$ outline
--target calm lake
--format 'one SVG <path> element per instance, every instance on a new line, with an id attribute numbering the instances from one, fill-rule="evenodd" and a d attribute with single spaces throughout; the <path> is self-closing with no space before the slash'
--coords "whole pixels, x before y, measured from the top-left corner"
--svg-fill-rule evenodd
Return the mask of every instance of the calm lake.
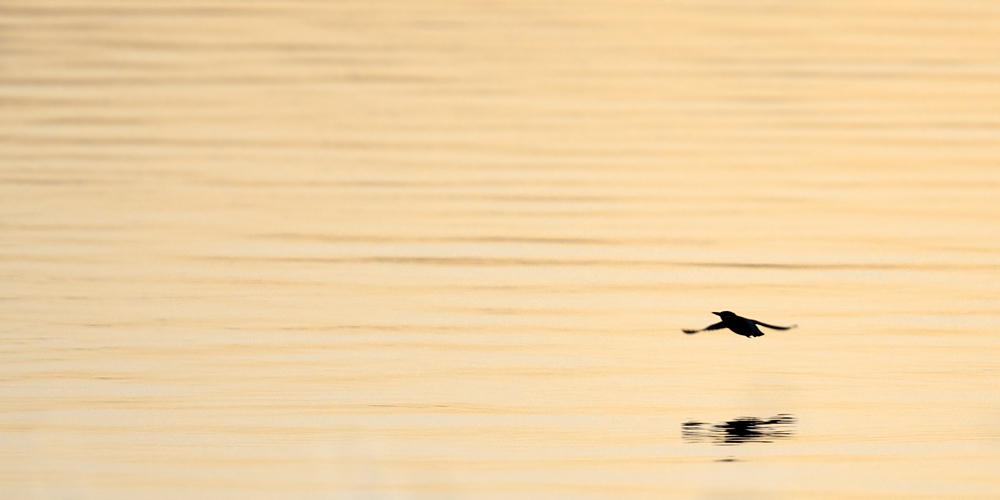
<path id="1" fill-rule="evenodd" d="M 1000 492 L 1000 2 L 842 0 L 326 1 L 3 0 L 0 11 L 0 497 L 14 499 L 365 498 L 996 499 Z M 793 329 L 748 339 L 723 329 L 685 336 L 680 329 L 706 327 L 724 310 Z"/>

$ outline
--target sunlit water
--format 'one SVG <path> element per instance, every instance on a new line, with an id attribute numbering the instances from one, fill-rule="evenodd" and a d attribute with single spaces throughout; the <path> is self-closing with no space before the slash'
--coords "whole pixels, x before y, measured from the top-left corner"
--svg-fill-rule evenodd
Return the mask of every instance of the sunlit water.
<path id="1" fill-rule="evenodd" d="M 998 498 L 1000 486 L 1000 5 L 989 1 L 645 2 L 159 2 L 5 0 L 0 6 L 0 489 L 3 498 L 705 498 Z M 680 329 L 705 327 L 724 309 L 793 329 L 750 340 L 723 330 L 684 336 Z"/>

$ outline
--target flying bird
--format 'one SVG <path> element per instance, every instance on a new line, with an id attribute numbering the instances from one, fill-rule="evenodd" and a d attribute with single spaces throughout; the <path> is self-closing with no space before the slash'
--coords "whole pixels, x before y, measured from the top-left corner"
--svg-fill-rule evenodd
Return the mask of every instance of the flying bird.
<path id="1" fill-rule="evenodd" d="M 756 325 L 778 330 L 786 330 L 797 327 L 797 325 L 786 327 L 770 325 L 759 321 L 739 316 L 729 311 L 711 313 L 720 317 L 721 321 L 699 330 L 693 330 L 687 329 L 681 330 L 687 334 L 694 334 L 703 331 L 727 328 L 739 335 L 747 337 L 757 337 L 765 335 L 759 329 Z"/>

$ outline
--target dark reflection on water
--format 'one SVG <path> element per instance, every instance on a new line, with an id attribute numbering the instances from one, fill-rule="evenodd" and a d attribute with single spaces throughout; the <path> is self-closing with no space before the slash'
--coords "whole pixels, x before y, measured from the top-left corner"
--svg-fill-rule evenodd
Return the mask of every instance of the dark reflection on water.
<path id="1" fill-rule="evenodd" d="M 769 419 L 762 419 L 754 417 L 741 417 L 719 424 L 711 424 L 694 421 L 682 423 L 682 437 L 687 442 L 711 442 L 717 445 L 735 445 L 752 442 L 763 443 L 769 443 L 775 440 L 789 437 L 793 434 L 795 422 L 794 416 L 787 414 L 780 414 Z"/>

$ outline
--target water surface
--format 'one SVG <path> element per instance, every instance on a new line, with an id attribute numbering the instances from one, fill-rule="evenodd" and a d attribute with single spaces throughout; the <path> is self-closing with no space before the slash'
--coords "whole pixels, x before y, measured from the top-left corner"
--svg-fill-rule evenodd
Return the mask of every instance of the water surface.
<path id="1" fill-rule="evenodd" d="M 996 498 L 1000 492 L 1000 5 L 985 1 L 647 2 L 263 2 L 7 1 L 0 8 L 0 488 L 5 498 L 512 498 Z M 709 324 L 722 309 L 798 329 L 748 339 L 726 332 L 680 333 Z M 765 435 L 725 441 L 748 429 Z"/>

